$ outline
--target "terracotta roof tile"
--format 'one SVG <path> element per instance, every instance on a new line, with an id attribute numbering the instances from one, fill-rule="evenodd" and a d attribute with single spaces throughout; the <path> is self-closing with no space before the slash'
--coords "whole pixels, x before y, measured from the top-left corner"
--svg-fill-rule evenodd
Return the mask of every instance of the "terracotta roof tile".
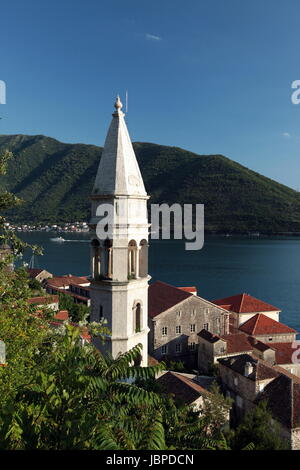
<path id="1" fill-rule="evenodd" d="M 68 320 L 69 317 L 68 310 L 61 310 L 57 312 L 54 317 L 55 320 L 59 320 L 63 321 Z"/>
<path id="2" fill-rule="evenodd" d="M 157 281 L 152 284 L 150 284 L 148 292 L 148 307 L 149 317 L 153 318 L 163 312 L 184 300 L 194 295 L 181 289 L 160 281 Z"/>
<path id="3" fill-rule="evenodd" d="M 221 339 L 225 340 L 227 345 L 227 349 L 226 353 L 233 354 L 231 353 L 250 352 L 253 350 L 253 345 L 248 336 L 242 333 L 238 333 L 240 334 L 231 334 L 223 335 L 222 334 Z"/>
<path id="4" fill-rule="evenodd" d="M 201 395 L 209 393 L 206 389 L 204 389 L 201 385 L 197 384 L 190 379 L 180 374 L 175 373 L 169 371 L 163 375 L 158 378 L 157 381 L 163 388 L 167 393 L 174 394 L 175 398 L 187 404 L 191 404 L 201 396 Z"/>
<path id="5" fill-rule="evenodd" d="M 81 276 L 65 275 L 63 276 L 56 276 L 47 280 L 47 285 L 57 287 L 61 287 L 68 286 L 73 283 L 78 284 L 85 284 L 90 283 L 86 276 Z"/>
<path id="6" fill-rule="evenodd" d="M 220 340 L 222 338 L 218 335 L 214 334 L 209 331 L 205 329 L 202 329 L 197 335 L 202 338 L 211 343 L 214 343 Z"/>
<path id="7" fill-rule="evenodd" d="M 244 293 L 224 298 L 215 300 L 211 302 L 226 309 L 238 313 L 253 313 L 271 311 L 279 311 L 281 310 L 274 306 L 249 295 L 249 294 Z"/>
<path id="8" fill-rule="evenodd" d="M 28 301 L 29 304 L 35 304 L 39 305 L 46 304 L 57 303 L 58 301 L 58 297 L 57 295 L 54 295 L 50 296 L 40 296 L 29 298 Z"/>
<path id="9" fill-rule="evenodd" d="M 256 314 L 251 318 L 244 323 L 239 327 L 240 330 L 250 335 L 269 335 L 291 333 L 296 333 L 295 330 L 285 325 L 270 318 L 263 314 Z"/>
<path id="10" fill-rule="evenodd" d="M 218 359 L 219 363 L 226 367 L 228 367 L 234 371 L 244 376 L 245 366 L 248 361 L 253 365 L 253 371 L 248 377 L 249 379 L 254 380 L 262 380 L 274 378 L 278 376 L 279 372 L 267 362 L 253 357 L 248 354 L 239 354 L 241 355 L 234 356 L 227 358 L 222 359 Z"/>
<path id="11" fill-rule="evenodd" d="M 187 292 L 192 293 L 197 293 L 197 288 L 194 286 L 190 287 L 179 287 L 177 288 Z"/>
<path id="12" fill-rule="evenodd" d="M 43 269 L 33 268 L 27 268 L 27 271 L 30 277 L 33 278 L 34 278 L 39 274 L 44 271 Z"/>
<path id="13" fill-rule="evenodd" d="M 159 361 L 155 358 L 152 356 L 148 354 L 148 365 L 151 366 L 158 365 L 159 363 Z"/>

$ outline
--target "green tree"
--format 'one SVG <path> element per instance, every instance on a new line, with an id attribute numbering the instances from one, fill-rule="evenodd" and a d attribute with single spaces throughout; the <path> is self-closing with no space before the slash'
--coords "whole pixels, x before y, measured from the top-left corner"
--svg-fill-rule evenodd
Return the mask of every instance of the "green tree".
<path id="1" fill-rule="evenodd" d="M 43 290 L 42 287 L 40 283 L 37 279 L 29 279 L 29 288 L 33 291 L 32 294 L 34 295 L 39 294 L 44 291 Z"/>
<path id="2" fill-rule="evenodd" d="M 30 296 L 27 273 L 23 267 L 13 271 L 11 267 L 15 256 L 21 254 L 29 245 L 23 242 L 7 228 L 5 217 L 0 216 L 0 242 L 9 244 L 11 251 L 0 257 L 0 331 L 1 339 L 5 342 L 7 354 L 6 353 L 7 366 L 1 368 L 0 383 L 1 404 L 5 406 L 6 400 L 15 394 L 18 386 L 26 380 L 34 367 L 34 359 L 39 345 L 47 333 L 47 325 L 44 321 L 33 314 L 35 309 L 28 304 L 27 300 Z M 3 210 L 21 203 L 19 199 L 9 192 L 5 191 L 0 194 L 0 209 Z M 5 174 L 7 163 L 12 156 L 11 152 L 5 152 L 0 158 L 0 174 Z M 38 247 L 33 246 L 33 250 L 38 252 Z"/>
<path id="3" fill-rule="evenodd" d="M 287 443 L 280 437 L 280 425 L 272 417 L 272 415 L 268 409 L 266 401 L 262 401 L 246 414 L 241 424 L 237 428 L 236 432 L 232 439 L 232 448 L 235 450 L 243 449 L 249 443 L 253 443 L 255 450 L 282 450 L 287 449 Z"/>
<path id="4" fill-rule="evenodd" d="M 201 410 L 201 414 L 203 421 L 204 427 L 207 433 L 214 437 L 219 438 L 224 428 L 229 426 L 229 416 L 230 410 L 232 406 L 232 400 L 224 397 L 222 393 L 220 392 L 219 387 L 215 381 L 210 389 L 210 393 L 203 395 L 203 405 Z"/>
<path id="5" fill-rule="evenodd" d="M 84 304 L 79 303 L 75 303 L 72 296 L 67 295 L 63 293 L 59 293 L 59 308 L 62 310 L 68 310 L 70 318 L 73 322 L 77 323 L 82 321 L 88 319 L 90 312 L 90 311 L 89 307 Z"/>
<path id="6" fill-rule="evenodd" d="M 80 340 L 80 330 L 68 324 L 63 331 L 57 334 L 54 349 L 53 344 L 43 350 L 40 360 L 43 367 L 38 367 L 30 382 L 20 387 L 15 401 L 10 408 L 11 412 L 4 414 L 0 436 L 1 447 L 5 449 L 133 449 L 165 449 L 164 429 L 159 408 L 161 399 L 157 394 L 144 390 L 131 382 L 136 378 L 153 376 L 162 366 L 155 366 L 146 368 L 131 366 L 142 350 L 140 344 L 115 360 L 108 356 L 104 356 L 91 345 L 82 346 Z"/>

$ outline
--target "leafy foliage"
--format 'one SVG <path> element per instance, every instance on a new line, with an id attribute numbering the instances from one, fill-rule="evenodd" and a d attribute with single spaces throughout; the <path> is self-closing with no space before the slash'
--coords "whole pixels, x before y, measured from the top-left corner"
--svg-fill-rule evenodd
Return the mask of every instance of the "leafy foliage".
<path id="1" fill-rule="evenodd" d="M 266 401 L 262 401 L 245 415 L 243 422 L 238 427 L 232 439 L 232 449 L 237 450 L 244 449 L 250 441 L 255 448 L 255 450 L 287 450 L 287 443 L 281 438 L 279 424 L 273 419 L 271 414 L 268 409 Z"/>
<path id="2" fill-rule="evenodd" d="M 59 296 L 59 308 L 62 310 L 68 310 L 71 320 L 76 323 L 80 322 L 89 318 L 90 311 L 89 307 L 84 304 L 74 302 L 72 297 L 62 293 L 60 293 Z"/>
<path id="3" fill-rule="evenodd" d="M 131 351 L 119 356 L 116 360 L 102 355 L 91 345 L 82 346 L 80 340 L 80 330 L 67 324 L 65 332 L 56 338 L 55 348 L 46 348 L 41 351 L 40 363 L 32 376 L 31 382 L 20 387 L 10 414 L 2 410 L 1 448 L 28 449 L 144 449 L 150 448 L 160 449 L 165 447 L 164 434 L 160 414 L 156 408 L 160 400 L 158 395 L 144 390 L 129 382 L 133 377 L 149 377 L 157 371 L 160 367 L 142 368 L 131 366 L 132 362 L 141 351 L 141 345 L 137 346 Z"/>

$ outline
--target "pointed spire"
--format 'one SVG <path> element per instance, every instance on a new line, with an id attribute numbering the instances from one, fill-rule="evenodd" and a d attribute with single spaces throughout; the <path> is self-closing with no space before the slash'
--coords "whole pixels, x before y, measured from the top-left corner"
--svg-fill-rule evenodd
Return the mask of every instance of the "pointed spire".
<path id="1" fill-rule="evenodd" d="M 114 106 L 116 111 L 112 114 L 113 118 L 107 135 L 94 186 L 93 195 L 119 195 L 142 196 L 147 196 L 143 181 L 130 138 L 124 118 L 124 114 L 122 111 L 122 103 L 118 94 Z"/>

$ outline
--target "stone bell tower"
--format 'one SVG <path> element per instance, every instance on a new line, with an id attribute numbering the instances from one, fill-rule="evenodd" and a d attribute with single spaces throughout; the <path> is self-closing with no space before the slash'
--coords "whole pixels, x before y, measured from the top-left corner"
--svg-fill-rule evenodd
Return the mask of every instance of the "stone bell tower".
<path id="1" fill-rule="evenodd" d="M 109 350 L 115 358 L 120 353 L 126 352 L 138 343 L 143 345 L 142 356 L 139 361 L 142 366 L 147 366 L 148 344 L 148 282 L 150 278 L 148 274 L 148 237 L 147 194 L 125 122 L 122 110 L 122 104 L 118 95 L 115 104 L 115 110 L 105 143 L 91 196 L 92 204 L 90 227 L 92 231 L 91 248 L 91 321 L 98 321 L 102 318 L 107 319 L 107 326 L 111 332 L 104 345 L 96 338 L 95 345 L 101 350 Z M 107 207 L 112 209 L 112 215 L 107 224 Z"/>

